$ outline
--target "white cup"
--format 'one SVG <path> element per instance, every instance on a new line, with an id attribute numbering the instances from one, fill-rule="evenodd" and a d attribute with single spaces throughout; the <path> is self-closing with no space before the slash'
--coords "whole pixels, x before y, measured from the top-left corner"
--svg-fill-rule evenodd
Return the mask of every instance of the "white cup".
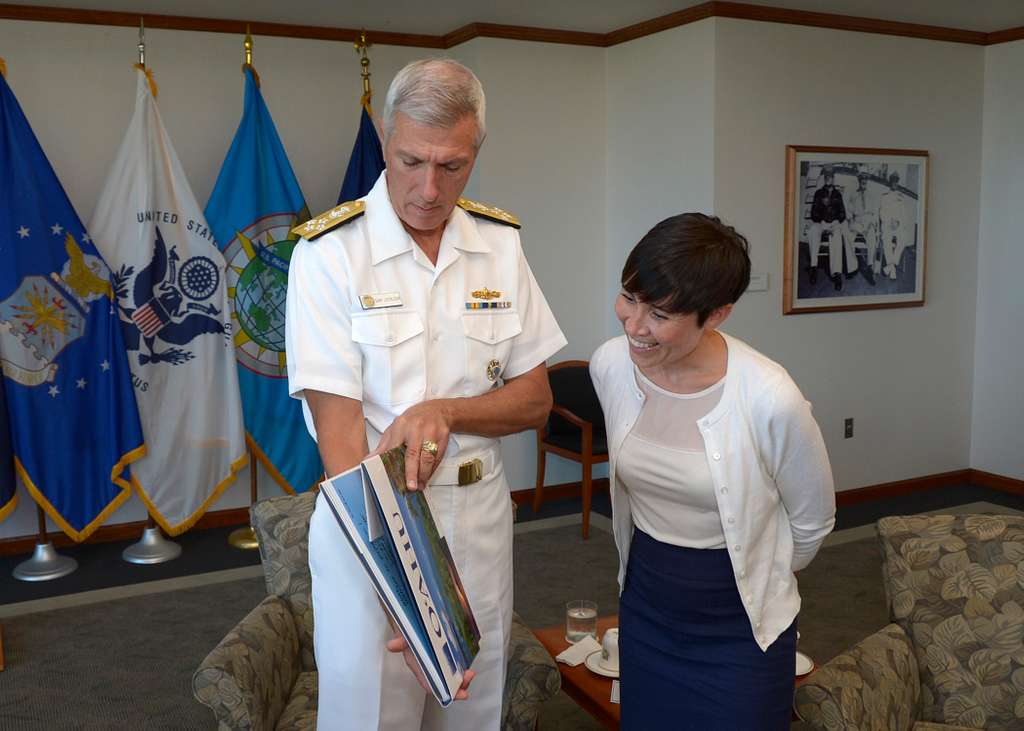
<path id="1" fill-rule="evenodd" d="M 611 628 L 605 631 L 602 640 L 602 652 L 599 664 L 603 669 L 614 672 L 619 672 L 619 628 Z"/>

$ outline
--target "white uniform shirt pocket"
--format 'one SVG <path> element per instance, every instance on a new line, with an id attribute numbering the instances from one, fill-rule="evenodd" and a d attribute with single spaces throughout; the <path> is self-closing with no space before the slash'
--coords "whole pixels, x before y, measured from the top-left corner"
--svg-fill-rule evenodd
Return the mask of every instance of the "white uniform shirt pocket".
<path id="1" fill-rule="evenodd" d="M 359 344 L 363 357 L 363 383 L 364 399 L 375 403 L 391 405 L 423 400 L 425 386 L 423 322 L 419 313 L 411 310 L 356 312 L 351 315 L 351 332 L 353 341 Z"/>
<path id="2" fill-rule="evenodd" d="M 510 357 L 514 338 L 522 332 L 522 325 L 517 311 L 512 309 L 506 310 L 478 310 L 465 313 L 462 318 L 466 347 L 466 378 L 468 395 L 476 395 L 487 390 L 496 384 L 502 378 Z"/>

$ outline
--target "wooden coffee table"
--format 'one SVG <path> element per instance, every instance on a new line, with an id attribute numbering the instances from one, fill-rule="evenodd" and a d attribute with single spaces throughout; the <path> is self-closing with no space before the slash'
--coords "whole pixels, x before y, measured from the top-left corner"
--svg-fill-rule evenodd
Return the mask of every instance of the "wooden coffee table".
<path id="1" fill-rule="evenodd" d="M 590 715 L 607 728 L 618 729 L 620 724 L 620 706 L 610 701 L 612 679 L 601 676 L 587 669 L 584 663 L 571 667 L 563 663 L 556 663 L 561 676 L 562 690 Z M 565 638 L 565 624 L 555 627 L 533 630 L 536 637 L 553 658 L 569 647 L 569 643 Z M 597 624 L 599 638 L 603 636 L 604 631 L 609 628 L 618 626 L 618 615 L 599 618 Z"/>
<path id="2" fill-rule="evenodd" d="M 620 729 L 620 704 L 610 702 L 612 679 L 601 676 L 587 669 L 584 663 L 571 667 L 563 663 L 556 662 L 561 678 L 562 690 L 574 700 L 581 708 L 607 728 L 612 729 Z M 569 647 L 569 643 L 565 638 L 565 625 L 560 625 L 555 627 L 533 630 L 536 637 L 553 658 Z M 598 638 L 602 637 L 605 630 L 618 626 L 618 614 L 599 618 L 597 624 Z M 795 678 L 795 687 L 807 680 L 818 666 L 816 662 L 810 673 Z M 794 711 L 793 719 L 798 720 Z"/>

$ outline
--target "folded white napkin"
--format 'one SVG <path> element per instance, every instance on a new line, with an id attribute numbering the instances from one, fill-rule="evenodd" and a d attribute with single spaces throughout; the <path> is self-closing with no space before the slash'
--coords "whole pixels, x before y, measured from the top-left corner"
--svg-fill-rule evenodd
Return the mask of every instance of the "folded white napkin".
<path id="1" fill-rule="evenodd" d="M 573 644 L 563 652 L 556 656 L 556 661 L 561 662 L 570 666 L 574 667 L 584 662 L 587 656 L 596 651 L 601 650 L 601 646 L 592 636 L 588 635 L 581 640 Z"/>
<path id="2" fill-rule="evenodd" d="M 620 704 L 619 692 L 620 694 L 620 687 L 619 680 L 613 680 L 611 690 L 610 703 Z"/>

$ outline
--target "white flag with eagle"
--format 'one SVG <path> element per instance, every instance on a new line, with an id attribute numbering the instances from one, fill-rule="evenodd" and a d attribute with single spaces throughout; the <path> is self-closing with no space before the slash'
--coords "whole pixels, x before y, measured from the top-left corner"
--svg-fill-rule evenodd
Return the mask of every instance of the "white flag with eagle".
<path id="1" fill-rule="evenodd" d="M 110 268 L 149 455 L 131 466 L 150 514 L 168 534 L 177 535 L 193 525 L 246 464 L 245 438 L 234 351 L 231 314 L 225 280 L 226 265 L 165 130 L 154 98 L 156 90 L 148 71 L 137 65 L 136 107 L 127 132 L 108 177 L 88 230 Z"/>

